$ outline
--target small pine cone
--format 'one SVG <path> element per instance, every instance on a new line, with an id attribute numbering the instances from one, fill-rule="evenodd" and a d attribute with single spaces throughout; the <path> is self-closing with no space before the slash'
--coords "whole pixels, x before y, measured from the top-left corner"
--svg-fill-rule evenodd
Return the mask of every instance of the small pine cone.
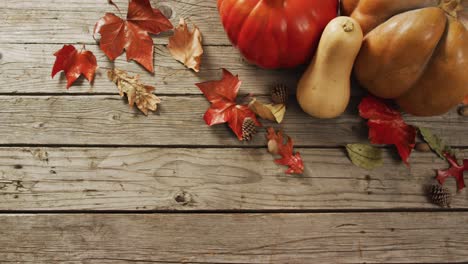
<path id="1" fill-rule="evenodd" d="M 286 104 L 289 95 L 288 94 L 288 89 L 285 85 L 281 84 L 279 84 L 274 86 L 271 93 L 272 101 L 276 104 Z"/>
<path id="2" fill-rule="evenodd" d="M 451 195 L 449 189 L 437 183 L 431 185 L 429 191 L 429 197 L 433 203 L 438 205 L 442 207 L 450 207 L 451 199 Z"/>
<path id="3" fill-rule="evenodd" d="M 244 119 L 242 127 L 242 140 L 245 141 L 250 141 L 255 133 L 257 133 L 256 125 L 254 121 L 250 118 L 245 118 L 247 119 Z"/>

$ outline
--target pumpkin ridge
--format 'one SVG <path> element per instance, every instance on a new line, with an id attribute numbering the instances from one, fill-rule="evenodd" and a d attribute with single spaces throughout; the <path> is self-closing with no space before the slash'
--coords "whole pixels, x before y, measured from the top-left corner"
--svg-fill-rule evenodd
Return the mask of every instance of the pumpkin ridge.
<path id="1" fill-rule="evenodd" d="M 261 4 L 262 0 L 259 0 L 255 6 L 255 7 L 251 9 L 247 16 L 243 19 L 242 23 L 239 28 L 241 28 L 240 29 L 236 37 L 237 40 L 239 40 L 244 30 L 244 26 L 247 21 L 249 21 L 249 19 L 256 9 L 259 8 L 260 4 Z M 241 5 L 242 4 L 241 2 L 237 2 L 233 7 L 231 10 L 238 8 L 237 5 Z"/>

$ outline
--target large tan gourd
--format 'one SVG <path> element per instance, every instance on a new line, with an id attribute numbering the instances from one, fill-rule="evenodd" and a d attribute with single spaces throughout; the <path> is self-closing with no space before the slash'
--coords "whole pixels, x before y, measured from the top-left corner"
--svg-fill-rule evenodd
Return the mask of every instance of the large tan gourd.
<path id="1" fill-rule="evenodd" d="M 338 116 L 344 112 L 349 102 L 350 94 L 350 77 L 355 59 L 361 46 L 363 38 L 363 33 L 358 23 L 353 18 L 341 16 L 334 19 L 328 24 L 324 31 L 320 40 L 316 55 L 314 57 L 311 64 L 303 75 L 298 85 L 297 94 L 297 99 L 300 105 L 305 112 L 314 117 L 321 118 L 333 118 Z"/>
<path id="2" fill-rule="evenodd" d="M 443 114 L 462 101 L 468 93 L 468 0 L 342 0 L 342 12 L 356 19 L 360 24 L 366 36 L 355 64 L 355 74 L 360 84 L 376 96 L 396 100 L 403 110 L 414 115 L 427 116 Z"/>

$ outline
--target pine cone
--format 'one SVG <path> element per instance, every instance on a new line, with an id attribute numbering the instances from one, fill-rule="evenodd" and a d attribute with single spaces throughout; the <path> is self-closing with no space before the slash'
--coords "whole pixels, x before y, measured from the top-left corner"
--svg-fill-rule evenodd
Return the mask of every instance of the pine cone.
<path id="1" fill-rule="evenodd" d="M 429 191 L 429 197 L 432 202 L 442 207 L 450 207 L 451 199 L 451 195 L 449 190 L 441 185 L 437 183 L 431 185 Z"/>
<path id="2" fill-rule="evenodd" d="M 288 88 L 283 84 L 278 84 L 273 87 L 271 94 L 272 101 L 276 104 L 286 104 L 289 95 L 288 94 Z"/>
<path id="3" fill-rule="evenodd" d="M 250 118 L 245 118 L 247 119 L 244 119 L 242 127 L 242 140 L 246 141 L 250 141 L 255 133 L 257 133 L 256 125 L 254 121 Z"/>

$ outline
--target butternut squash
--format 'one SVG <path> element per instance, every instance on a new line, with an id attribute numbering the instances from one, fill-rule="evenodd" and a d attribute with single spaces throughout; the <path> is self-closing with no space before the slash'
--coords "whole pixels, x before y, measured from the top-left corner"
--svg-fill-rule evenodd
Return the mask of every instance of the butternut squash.
<path id="1" fill-rule="evenodd" d="M 341 16 L 334 19 L 327 25 L 321 37 L 317 51 L 310 65 L 303 75 L 298 85 L 297 92 L 297 99 L 302 109 L 308 114 L 314 117 L 321 118 L 335 118 L 344 112 L 349 102 L 350 96 L 350 77 L 355 59 L 360 49 L 363 39 L 363 33 L 359 24 L 353 18 Z"/>

